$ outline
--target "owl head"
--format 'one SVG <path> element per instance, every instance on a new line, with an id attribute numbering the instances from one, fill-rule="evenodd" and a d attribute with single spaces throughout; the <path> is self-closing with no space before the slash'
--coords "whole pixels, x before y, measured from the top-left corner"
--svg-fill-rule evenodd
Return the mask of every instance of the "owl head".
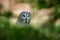
<path id="1" fill-rule="evenodd" d="M 18 21 L 22 23 L 30 23 L 31 19 L 31 13 L 26 11 L 25 11 L 21 12 L 21 13 L 18 18 Z"/>

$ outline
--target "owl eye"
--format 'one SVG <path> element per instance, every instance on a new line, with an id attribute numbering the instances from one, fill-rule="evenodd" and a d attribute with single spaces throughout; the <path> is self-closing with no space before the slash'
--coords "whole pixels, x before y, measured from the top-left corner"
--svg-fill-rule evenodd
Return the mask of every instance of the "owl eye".
<path id="1" fill-rule="evenodd" d="M 22 16 L 25 17 L 25 15 Z"/>

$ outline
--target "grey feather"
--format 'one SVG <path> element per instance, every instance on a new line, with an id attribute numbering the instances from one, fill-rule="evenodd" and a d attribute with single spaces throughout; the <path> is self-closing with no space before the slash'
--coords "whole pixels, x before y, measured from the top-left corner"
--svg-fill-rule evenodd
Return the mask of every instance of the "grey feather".
<path id="1" fill-rule="evenodd" d="M 31 13 L 26 11 L 25 11 L 21 12 L 21 13 L 18 17 L 16 24 L 19 26 L 24 26 L 29 24 L 31 20 Z"/>

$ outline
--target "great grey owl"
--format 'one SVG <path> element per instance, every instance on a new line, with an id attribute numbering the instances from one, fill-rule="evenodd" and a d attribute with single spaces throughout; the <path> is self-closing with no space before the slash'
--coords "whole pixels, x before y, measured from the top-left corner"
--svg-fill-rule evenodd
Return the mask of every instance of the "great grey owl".
<path id="1" fill-rule="evenodd" d="M 17 25 L 21 25 L 19 26 L 23 25 L 22 26 L 26 24 L 29 24 L 31 20 L 31 13 L 26 11 L 25 11 L 21 12 L 21 13 L 18 17 L 17 21 Z"/>

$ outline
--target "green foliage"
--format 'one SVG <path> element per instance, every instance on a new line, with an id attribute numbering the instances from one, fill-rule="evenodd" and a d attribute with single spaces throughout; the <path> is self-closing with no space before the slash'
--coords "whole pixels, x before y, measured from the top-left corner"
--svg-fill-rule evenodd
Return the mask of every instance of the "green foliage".
<path id="1" fill-rule="evenodd" d="M 60 0 L 58 0 L 58 4 L 60 4 Z"/>
<path id="2" fill-rule="evenodd" d="M 8 18 L 10 18 L 12 15 L 13 14 L 12 11 L 9 10 L 2 13 L 0 13 L 0 16 L 4 16 Z"/>
<path id="3" fill-rule="evenodd" d="M 60 4 L 60 0 L 37 0 L 36 6 L 38 9 L 43 8 L 49 8 L 54 7 L 59 4 Z"/>
<path id="4" fill-rule="evenodd" d="M 44 8 L 48 8 L 55 7 L 58 3 L 60 6 L 60 0 L 18 0 L 18 2 L 23 3 L 28 3 L 35 8 L 39 9 Z"/>
<path id="5" fill-rule="evenodd" d="M 8 22 L 8 18 L 4 17 L 0 17 L 0 40 L 55 40 L 59 39 L 60 40 L 59 38 L 60 36 L 59 37 L 60 33 L 60 30 L 59 32 L 60 28 L 59 30 L 55 29 L 55 31 L 51 30 L 54 32 L 50 32 L 48 29 L 48 32 L 43 29 L 42 30 L 38 29 L 35 29 L 31 27 L 31 25 L 27 27 L 26 26 L 21 28 L 15 25 L 14 26 L 10 25 L 9 20 Z M 59 27 L 60 27 L 60 26 L 59 25 Z M 11 29 L 11 27 L 12 27 L 12 28 Z M 57 31 L 56 32 L 56 30 L 57 30 Z M 48 34 L 48 35 L 47 36 L 47 34 Z"/>
<path id="6" fill-rule="evenodd" d="M 12 11 L 8 10 L 10 11 L 5 12 L 4 16 L 6 16 L 8 18 L 12 16 Z"/>
<path id="7" fill-rule="evenodd" d="M 29 26 L 24 26 L 24 27 L 20 28 L 18 26 L 15 25 L 14 26 L 11 25 L 10 26 L 9 19 L 12 16 L 12 12 L 10 11 L 4 12 L 3 14 L 0 15 L 0 40 L 60 40 L 60 25 L 55 28 L 54 28 L 54 30 L 50 30 L 46 28 L 46 29 L 35 29 L 30 25 Z M 43 1 L 40 1 L 41 0 L 37 1 L 37 6 L 36 6 L 37 8 L 47 8 L 49 6 L 49 7 L 52 7 L 52 6 L 50 6 L 52 3 L 47 6 L 46 2 L 43 0 Z M 56 13 L 54 13 L 55 18 L 54 19 L 56 19 L 60 17 L 59 15 L 60 15 L 60 13 L 57 14 L 57 12 Z M 48 24 L 46 26 L 43 27 L 46 27 L 47 26 L 49 28 L 48 26 L 52 26 Z M 49 22 L 51 24 L 53 25 L 51 21 Z M 51 23 L 50 22 L 51 22 Z M 12 28 L 11 28 L 12 27 Z"/>
<path id="8" fill-rule="evenodd" d="M 47 8 L 47 4 L 46 4 L 45 0 L 40 1 L 42 0 L 38 0 L 36 6 L 38 9 L 43 8 Z"/>

